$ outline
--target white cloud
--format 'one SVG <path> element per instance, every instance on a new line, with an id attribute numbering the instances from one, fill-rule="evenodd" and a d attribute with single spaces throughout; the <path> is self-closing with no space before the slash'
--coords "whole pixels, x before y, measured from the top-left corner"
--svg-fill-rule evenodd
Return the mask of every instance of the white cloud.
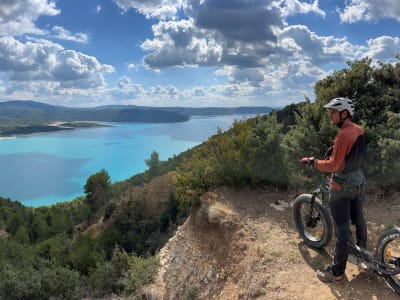
<path id="1" fill-rule="evenodd" d="M 0 74 L 4 80 L 0 85 L 0 93 L 5 91 L 17 99 L 59 99 L 59 104 L 78 103 L 73 101 L 86 101 L 86 105 L 98 103 L 96 99 L 110 103 L 119 103 L 163 106 L 184 104 L 190 106 L 215 105 L 228 106 L 250 104 L 255 105 L 258 98 L 260 104 L 298 102 L 304 94 L 312 96 L 314 83 L 328 74 L 324 71 L 328 65 L 343 65 L 345 61 L 362 58 L 367 55 L 371 58 L 383 60 L 392 59 L 399 51 L 399 38 L 384 36 L 369 40 L 365 45 L 352 45 L 346 36 L 321 36 L 302 25 L 287 25 L 285 18 L 298 14 L 313 14 L 325 18 L 325 12 L 319 7 L 319 0 L 112 0 L 124 12 L 133 10 L 149 18 L 153 18 L 152 35 L 139 45 L 145 53 L 142 64 L 125 64 L 125 71 L 136 70 L 135 75 L 145 74 L 150 70 L 159 71 L 155 78 L 162 77 L 162 68 L 175 67 L 188 67 L 195 72 L 198 67 L 212 67 L 201 71 L 202 77 L 209 70 L 217 70 L 214 77 L 206 80 L 214 85 L 201 87 L 194 84 L 189 88 L 177 88 L 174 84 L 145 87 L 127 76 L 120 77 L 116 86 L 108 87 L 105 80 L 105 74 L 115 71 L 112 66 L 100 63 L 97 58 L 77 51 L 64 49 L 62 45 L 46 40 L 33 39 L 25 36 L 19 40 L 9 35 L 34 34 L 46 34 L 50 37 L 80 43 L 89 43 L 88 34 L 70 32 L 67 27 L 55 26 L 48 31 L 35 27 L 35 21 L 42 15 L 53 16 L 60 13 L 55 7 L 55 3 L 48 0 L 14 0 L 0 5 Z M 349 0 L 341 13 L 342 22 L 352 22 L 377 19 L 382 17 L 399 19 L 399 1 Z M 101 12 L 102 8 L 97 5 L 96 12 Z"/>
<path id="2" fill-rule="evenodd" d="M 16 96 L 20 99 L 29 99 L 29 97 L 40 97 L 44 95 L 46 96 L 51 95 L 58 94 L 59 84 L 55 82 L 45 81 L 30 81 L 26 82 L 12 82 L 7 89 L 7 94 L 11 94 L 15 97 Z"/>
<path id="3" fill-rule="evenodd" d="M 174 66 L 215 66 L 221 68 L 216 75 L 225 75 L 230 85 L 243 83 L 253 87 L 265 86 L 271 72 L 276 72 L 274 65 L 284 64 L 289 60 L 293 62 L 300 61 L 306 61 L 320 66 L 333 60 L 340 63 L 354 56 L 352 45 L 343 38 L 321 37 L 310 31 L 307 27 L 298 25 L 284 28 L 283 17 L 296 13 L 315 13 L 325 17 L 324 12 L 319 8 L 317 0 L 310 4 L 293 0 L 287 0 L 282 2 L 273 0 L 253 0 L 247 1 L 237 0 L 227 1 L 223 0 L 203 1 L 189 0 L 183 3 L 183 8 L 189 19 L 177 21 L 161 21 L 153 26 L 153 39 L 147 39 L 141 46 L 143 50 L 150 53 L 144 57 L 144 61 L 147 66 L 154 69 L 159 69 Z M 228 94 L 234 94 L 230 89 Z M 289 72 L 286 76 L 292 76 Z"/>
<path id="4" fill-rule="evenodd" d="M 170 19 L 175 17 L 179 9 L 182 5 L 182 0 L 149 0 L 145 1 L 141 0 L 114 0 L 114 1 L 122 11 L 126 12 L 130 9 L 133 9 L 144 15 L 148 18 Z"/>
<path id="5" fill-rule="evenodd" d="M 343 23 L 353 23 L 361 21 L 368 21 L 385 18 L 395 19 L 400 21 L 400 1 L 396 0 L 350 0 L 348 6 L 347 4 L 343 11 L 339 10 L 340 18 Z"/>
<path id="6" fill-rule="evenodd" d="M 113 72 L 113 68 L 108 65 L 101 65 L 96 58 L 71 50 L 64 50 L 56 54 L 56 64 L 49 70 L 53 80 L 60 82 L 62 87 L 71 88 L 93 88 L 104 87 L 105 85 L 104 73 L 108 73 Z"/>
<path id="7" fill-rule="evenodd" d="M 319 2 L 318 0 L 314 0 L 314 2 L 310 4 L 311 3 L 302 2 L 298 0 L 284 0 L 282 4 L 283 6 L 283 14 L 285 17 L 294 15 L 299 14 L 303 14 L 314 13 L 323 17 L 327 16 L 326 15 L 326 14 L 323 10 L 319 8 Z"/>
<path id="8" fill-rule="evenodd" d="M 135 71 L 139 70 L 139 69 L 141 66 L 137 64 L 131 63 L 126 63 L 125 65 L 127 69 L 128 70 L 130 71 L 135 70 Z"/>
<path id="9" fill-rule="evenodd" d="M 302 59 L 311 62 L 316 65 L 321 65 L 334 62 L 342 62 L 354 58 L 355 47 L 345 38 L 339 38 L 331 36 L 319 36 L 303 25 L 293 25 L 285 28 L 280 32 L 279 36 L 282 48 L 286 48 L 286 50 L 293 51 L 292 58 Z"/>
<path id="10" fill-rule="evenodd" d="M 175 21 L 161 21 L 153 27 L 153 39 L 148 39 L 140 46 L 149 54 L 144 57 L 145 64 L 151 68 L 158 69 L 173 66 L 216 66 L 233 65 L 242 68 L 253 68 L 263 66 L 265 62 L 265 57 L 273 53 L 277 39 L 274 29 L 283 25 L 281 18 L 281 9 L 275 5 L 276 1 L 267 0 L 247 1 L 236 0 L 228 2 L 224 0 L 215 0 L 213 1 L 186 1 L 182 7 L 190 19 Z M 255 78 L 254 74 L 250 77 Z"/>
<path id="11" fill-rule="evenodd" d="M 390 60 L 395 59 L 396 55 L 400 54 L 400 37 L 381 36 L 375 39 L 371 39 L 367 41 L 368 47 L 360 47 L 359 52 L 360 58 L 367 56 L 375 60 L 386 61 Z"/>
<path id="12" fill-rule="evenodd" d="M 110 93 L 112 94 L 114 99 L 120 99 L 119 101 L 125 101 L 129 100 L 136 99 L 145 95 L 145 91 L 142 85 L 140 84 L 133 84 L 131 80 L 131 79 L 126 76 L 123 76 L 119 79 L 118 86 L 119 87 L 111 89 Z"/>
<path id="13" fill-rule="evenodd" d="M 120 78 L 118 85 L 119 89 L 123 90 L 125 89 L 129 89 L 132 84 L 130 79 L 126 76 L 124 76 Z"/>
<path id="14" fill-rule="evenodd" d="M 230 81 L 237 84 L 241 83 L 245 83 L 247 82 L 251 85 L 255 87 L 259 87 L 264 81 L 265 80 L 264 73 L 261 68 L 247 68 L 243 69 L 239 68 L 233 68 L 233 69 L 230 75 L 231 79 Z"/>
<path id="15" fill-rule="evenodd" d="M 230 97 L 228 98 L 235 97 L 243 97 L 246 92 L 246 91 L 243 87 L 243 86 L 236 84 L 232 84 L 230 85 L 226 85 L 222 87 L 222 94 L 226 97 Z"/>
<path id="16" fill-rule="evenodd" d="M 201 88 L 194 88 L 193 90 L 193 94 L 191 94 L 195 97 L 204 97 L 206 95 L 203 89 Z"/>
<path id="17" fill-rule="evenodd" d="M 69 88 L 98 88 L 105 85 L 104 76 L 103 74 L 113 72 L 114 69 L 108 65 L 100 64 L 96 58 L 71 50 L 65 50 L 61 45 L 45 40 L 36 40 L 23 43 L 9 36 L 0 38 L 0 72 L 6 72 L 12 81 L 35 81 L 44 80 L 56 82 L 62 87 Z"/>
<path id="18" fill-rule="evenodd" d="M 313 84 L 327 75 L 322 69 L 307 62 L 302 61 L 298 61 L 294 63 L 289 63 L 284 65 L 279 69 L 282 71 L 281 76 L 281 81 L 283 84 L 282 89 L 292 89 L 299 90 L 308 91 L 313 88 Z"/>
<path id="19" fill-rule="evenodd" d="M 197 29 L 190 20 L 182 20 L 180 21 L 162 21 L 153 26 L 154 39 L 145 41 L 141 46 L 142 49 L 151 53 L 144 57 L 144 61 L 147 66 L 157 69 L 172 66 L 195 65 L 210 65 L 217 64 L 222 54 L 222 48 L 213 38 L 207 39 L 202 31 Z"/>
<path id="20" fill-rule="evenodd" d="M 151 87 L 147 90 L 147 94 L 151 96 L 165 98 L 176 98 L 178 97 L 180 92 L 179 91 L 176 87 L 170 86 L 162 86 L 158 85 L 156 86 Z"/>
<path id="21" fill-rule="evenodd" d="M 34 23 L 37 19 L 39 17 L 43 15 L 54 16 L 61 12 L 55 8 L 55 2 L 47 0 L 10 0 L 8 1 L 1 1 L 0 10 L 0 36 L 11 35 L 16 36 L 28 33 L 43 34 L 46 32 L 36 27 Z"/>
<path id="22" fill-rule="evenodd" d="M 80 43 L 88 43 L 89 41 L 89 37 L 86 33 L 81 33 L 71 34 L 71 32 L 61 26 L 53 26 L 52 31 L 53 37 L 62 40 L 66 40 L 75 42 Z"/>

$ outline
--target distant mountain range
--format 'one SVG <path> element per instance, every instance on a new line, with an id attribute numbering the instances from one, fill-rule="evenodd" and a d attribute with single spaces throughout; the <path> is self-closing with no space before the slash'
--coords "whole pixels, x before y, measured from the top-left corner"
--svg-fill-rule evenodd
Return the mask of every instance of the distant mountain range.
<path id="1" fill-rule="evenodd" d="M 8 101 L 6 102 L 0 102 L 0 125 L 14 124 L 47 124 L 53 122 L 94 121 L 103 122 L 121 122 L 154 123 L 183 122 L 189 120 L 191 116 L 214 115 L 228 115 L 237 114 L 241 115 L 250 114 L 268 114 L 274 109 L 270 107 L 237 107 L 233 108 L 213 107 L 198 108 L 178 107 L 151 107 L 128 105 L 114 105 L 102 106 L 91 108 L 73 108 L 53 105 L 32 101 Z"/>

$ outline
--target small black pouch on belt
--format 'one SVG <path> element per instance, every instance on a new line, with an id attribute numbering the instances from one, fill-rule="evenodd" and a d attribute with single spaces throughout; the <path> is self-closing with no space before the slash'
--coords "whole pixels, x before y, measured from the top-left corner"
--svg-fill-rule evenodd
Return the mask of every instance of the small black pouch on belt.
<path id="1" fill-rule="evenodd" d="M 359 190 L 365 185 L 367 181 L 363 172 L 360 168 L 359 170 L 344 174 L 338 173 L 334 173 L 332 177 L 333 181 L 338 184 L 342 186 L 344 191 L 355 191 Z"/>
<path id="2" fill-rule="evenodd" d="M 334 173 L 332 177 L 332 180 L 336 183 L 342 186 L 346 181 L 347 180 L 347 176 L 345 174 L 335 173 Z"/>

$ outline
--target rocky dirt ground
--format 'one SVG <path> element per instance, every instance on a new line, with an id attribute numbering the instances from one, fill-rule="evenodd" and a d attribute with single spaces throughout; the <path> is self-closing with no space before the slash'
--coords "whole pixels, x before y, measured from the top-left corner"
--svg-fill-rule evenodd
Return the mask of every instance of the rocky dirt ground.
<path id="1" fill-rule="evenodd" d="M 279 193 L 263 190 L 237 190 L 225 188 L 220 188 L 203 196 L 201 208 L 193 212 L 188 220 L 178 230 L 176 234 L 160 252 L 162 266 L 155 283 L 143 290 L 144 299 L 303 299 L 349 299 L 379 299 L 384 300 L 399 299 L 400 296 L 394 293 L 380 276 L 349 262 L 346 272 L 348 282 L 342 285 L 321 283 L 316 276 L 314 271 L 329 264 L 332 258 L 333 242 L 325 249 L 319 251 L 308 248 L 299 237 L 295 230 L 292 217 L 291 203 L 295 195 L 291 193 Z M 365 202 L 365 214 L 368 222 L 369 244 L 374 245 L 377 239 L 387 226 L 400 223 L 400 193 L 385 196 L 369 193 Z"/>

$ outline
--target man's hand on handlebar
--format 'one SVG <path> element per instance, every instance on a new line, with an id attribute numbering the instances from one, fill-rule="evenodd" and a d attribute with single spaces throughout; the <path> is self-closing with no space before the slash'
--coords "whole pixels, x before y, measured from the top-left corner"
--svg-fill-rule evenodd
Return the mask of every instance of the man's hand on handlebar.
<path id="1" fill-rule="evenodd" d="M 304 157 L 300 159 L 299 162 L 300 163 L 310 166 L 312 166 L 313 168 L 315 159 L 314 157 Z"/>

